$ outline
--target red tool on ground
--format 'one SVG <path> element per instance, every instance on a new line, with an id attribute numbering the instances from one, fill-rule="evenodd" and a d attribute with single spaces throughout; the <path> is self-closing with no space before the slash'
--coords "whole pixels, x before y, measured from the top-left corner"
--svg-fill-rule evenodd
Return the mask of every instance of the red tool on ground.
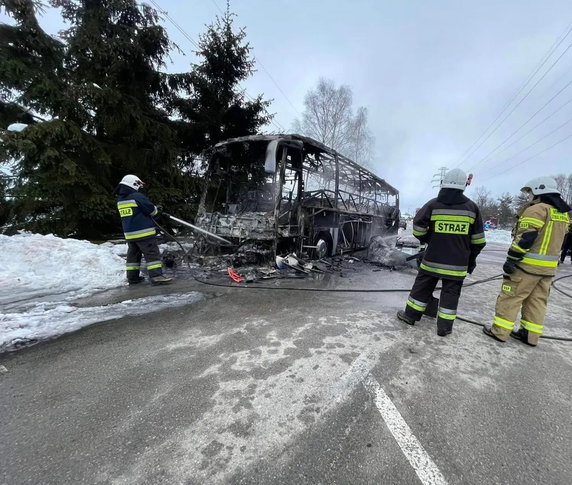
<path id="1" fill-rule="evenodd" d="M 232 280 L 238 283 L 245 280 L 244 279 L 244 278 L 233 270 L 234 269 L 230 267 L 228 268 L 227 269 L 228 273 Z"/>

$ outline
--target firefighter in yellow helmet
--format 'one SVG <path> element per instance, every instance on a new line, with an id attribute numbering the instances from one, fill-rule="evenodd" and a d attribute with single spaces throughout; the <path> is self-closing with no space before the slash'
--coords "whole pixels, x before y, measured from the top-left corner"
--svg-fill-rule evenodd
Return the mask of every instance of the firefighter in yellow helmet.
<path id="1" fill-rule="evenodd" d="M 521 190 L 529 195 L 530 202 L 519 212 L 516 225 L 513 230 L 513 241 L 503 268 L 504 273 L 501 291 L 497 299 L 493 326 L 484 326 L 483 330 L 485 334 L 499 341 L 505 342 L 510 335 L 531 346 L 536 346 L 543 331 L 543 325 L 552 279 L 557 269 L 561 246 L 570 221 L 568 212 L 572 210 L 561 197 L 554 179 L 550 177 L 539 177 L 528 182 Z M 515 321 L 520 310 L 521 312 L 520 328 L 514 331 Z"/>

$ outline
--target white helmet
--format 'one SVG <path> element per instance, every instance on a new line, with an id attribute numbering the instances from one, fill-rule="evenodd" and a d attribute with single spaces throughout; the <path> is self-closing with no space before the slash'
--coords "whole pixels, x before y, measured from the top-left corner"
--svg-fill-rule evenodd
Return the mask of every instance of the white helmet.
<path id="1" fill-rule="evenodd" d="M 440 188 L 449 188 L 463 190 L 466 188 L 468 181 L 466 173 L 460 169 L 455 168 L 451 170 L 446 173 L 441 181 Z"/>
<path id="2" fill-rule="evenodd" d="M 129 175 L 124 176 L 120 183 L 121 184 L 125 185 L 134 189 L 138 191 L 144 184 L 144 182 L 137 177 L 137 176 L 129 174 Z"/>
<path id="3" fill-rule="evenodd" d="M 535 196 L 545 194 L 556 194 L 560 195 L 560 192 L 557 187 L 556 181 L 552 177 L 543 177 L 535 178 L 531 180 L 521 188 L 521 192 L 531 192 Z"/>

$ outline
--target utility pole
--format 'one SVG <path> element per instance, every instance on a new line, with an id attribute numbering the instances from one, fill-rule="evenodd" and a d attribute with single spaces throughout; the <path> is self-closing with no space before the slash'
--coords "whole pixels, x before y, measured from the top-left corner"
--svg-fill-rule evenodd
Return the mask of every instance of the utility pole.
<path id="1" fill-rule="evenodd" d="M 432 184 L 432 188 L 439 188 L 442 180 L 443 179 L 445 174 L 448 170 L 448 168 L 443 166 L 438 169 L 439 170 L 436 174 L 435 173 L 431 182 Z"/>

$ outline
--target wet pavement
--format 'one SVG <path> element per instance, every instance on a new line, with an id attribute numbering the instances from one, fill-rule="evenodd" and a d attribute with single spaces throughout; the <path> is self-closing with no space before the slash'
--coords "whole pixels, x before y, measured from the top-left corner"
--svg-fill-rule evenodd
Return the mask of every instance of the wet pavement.
<path id="1" fill-rule="evenodd" d="M 494 484 L 571 483 L 572 411 L 572 342 L 542 340 L 536 349 L 512 340 L 503 344 L 484 336 L 478 326 L 456 321 L 452 336 L 438 338 L 434 321 L 426 318 L 412 328 L 396 320 L 395 312 L 403 307 L 408 292 L 362 292 L 302 291 L 285 289 L 363 290 L 410 288 L 415 275 L 413 269 L 397 272 L 347 260 L 339 273 L 300 280 L 270 280 L 254 284 L 275 289 L 231 288 L 201 284 L 182 269 L 175 285 L 164 287 L 137 286 L 100 293 L 80 302 L 84 308 L 165 293 L 200 292 L 205 298 L 190 305 L 100 323 L 15 353 L 1 355 L 0 394 L 0 483 L 198 483 L 304 484 L 309 483 L 423 483 Z M 492 319 L 499 280 L 464 288 L 458 314 L 483 323 Z M 553 290 L 545 323 L 547 334 L 572 337 L 572 300 Z M 479 259 L 479 267 L 466 283 L 499 275 L 505 255 L 502 245 L 491 244 Z M 206 281 L 227 286 L 230 280 L 222 271 Z M 572 293 L 572 277 L 560 281 L 561 288 Z M 559 276 L 572 275 L 572 264 L 559 267 Z"/>

